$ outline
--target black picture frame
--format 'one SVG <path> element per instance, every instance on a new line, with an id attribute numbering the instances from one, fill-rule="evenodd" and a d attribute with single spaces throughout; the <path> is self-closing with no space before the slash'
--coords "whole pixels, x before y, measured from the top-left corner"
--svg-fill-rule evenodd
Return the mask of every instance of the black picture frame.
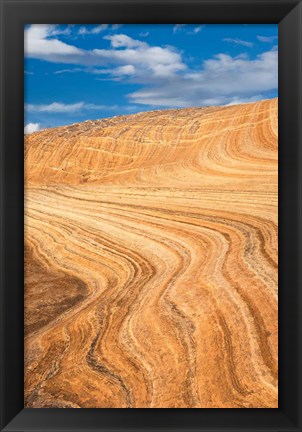
<path id="1" fill-rule="evenodd" d="M 158 431 L 267 431 L 301 431 L 301 269 L 301 119 L 301 50 L 302 6 L 299 0 L 153 0 L 113 0 L 109 1 L 87 0 L 0 0 L 1 10 L 1 227 L 1 431 Z M 23 26 L 28 23 L 98 23 L 279 23 L 279 409 L 23 409 L 24 390 L 23 385 L 23 250 L 24 172 L 23 139 L 24 135 L 23 98 Z"/>

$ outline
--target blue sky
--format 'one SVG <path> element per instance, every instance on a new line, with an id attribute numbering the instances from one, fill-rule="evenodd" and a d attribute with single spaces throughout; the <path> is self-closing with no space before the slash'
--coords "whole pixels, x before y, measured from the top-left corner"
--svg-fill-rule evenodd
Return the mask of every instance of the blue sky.
<path id="1" fill-rule="evenodd" d="M 146 25 L 128 24 L 121 25 L 96 24 L 92 25 L 26 25 L 25 30 L 25 60 L 24 64 L 25 92 L 25 132 L 29 133 L 41 129 L 119 115 L 125 115 L 148 110 L 245 103 L 277 96 L 278 70 L 278 25 L 250 24 L 245 25 L 161 24 Z"/>

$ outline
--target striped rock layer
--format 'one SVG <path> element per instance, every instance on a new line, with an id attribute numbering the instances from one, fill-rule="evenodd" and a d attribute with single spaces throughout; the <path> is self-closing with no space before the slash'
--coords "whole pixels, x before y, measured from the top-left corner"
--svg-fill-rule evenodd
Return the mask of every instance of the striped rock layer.
<path id="1" fill-rule="evenodd" d="M 78 124 L 34 133 L 25 140 L 25 407 L 118 408 L 260 408 L 278 406 L 277 182 L 277 98 L 250 104 L 233 106 L 157 111 Z"/>

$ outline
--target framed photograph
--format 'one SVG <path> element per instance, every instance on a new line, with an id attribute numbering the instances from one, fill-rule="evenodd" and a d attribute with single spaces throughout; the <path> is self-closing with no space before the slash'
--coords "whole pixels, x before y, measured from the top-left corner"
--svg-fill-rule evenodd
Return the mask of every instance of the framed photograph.
<path id="1" fill-rule="evenodd" d="M 270 0 L 254 2 L 243 0 L 183 1 L 1 0 L 1 274 L 1 430 L 6 431 L 187 431 L 301 431 L 301 16 L 301 1 Z"/>

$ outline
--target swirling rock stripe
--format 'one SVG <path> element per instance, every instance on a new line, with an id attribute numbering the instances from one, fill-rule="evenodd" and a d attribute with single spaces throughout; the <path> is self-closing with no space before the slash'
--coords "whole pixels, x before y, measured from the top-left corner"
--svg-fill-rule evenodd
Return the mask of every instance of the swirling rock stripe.
<path id="1" fill-rule="evenodd" d="M 278 337 L 277 224 L 277 99 L 245 105 L 160 111 L 79 124 L 35 133 L 26 138 L 25 243 L 25 407 L 93 407 L 206 408 L 273 408 L 278 406 Z"/>

